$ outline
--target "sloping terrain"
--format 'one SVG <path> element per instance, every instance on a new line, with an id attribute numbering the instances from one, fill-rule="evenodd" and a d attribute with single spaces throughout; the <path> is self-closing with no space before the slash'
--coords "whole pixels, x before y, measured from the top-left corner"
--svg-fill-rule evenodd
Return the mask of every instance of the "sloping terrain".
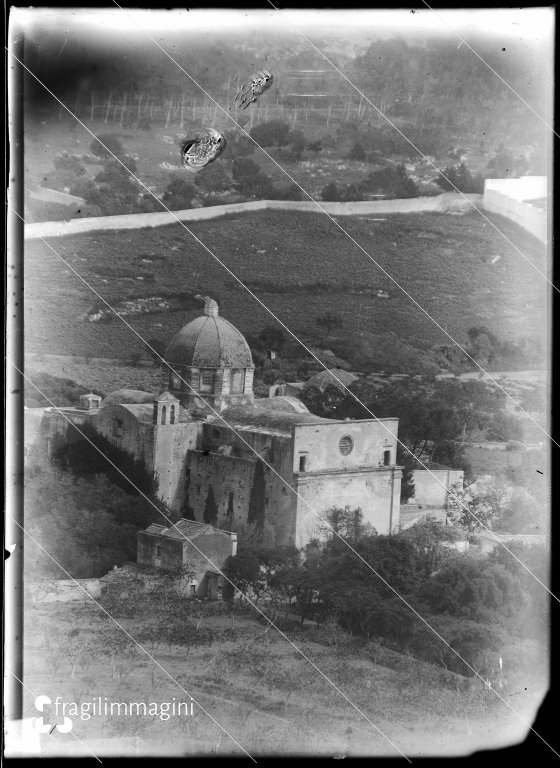
<path id="1" fill-rule="evenodd" d="M 397 214 L 374 220 L 357 217 L 344 219 L 341 224 L 383 269 L 371 261 L 325 215 L 265 212 L 215 221 L 193 223 L 189 229 L 222 261 L 222 266 L 180 225 L 144 230 L 85 234 L 51 239 L 48 243 L 147 339 L 169 340 L 178 328 L 201 313 L 193 297 L 209 294 L 220 303 L 220 312 L 245 333 L 253 333 L 275 321 L 227 270 L 246 284 L 258 298 L 296 334 L 311 342 L 324 341 L 325 331 L 317 326 L 314 318 L 328 309 L 342 316 L 342 334 L 352 343 L 365 343 L 375 347 L 375 339 L 400 341 L 424 354 L 433 344 L 450 342 L 426 314 L 381 270 L 386 270 L 421 307 L 458 341 L 464 344 L 468 327 L 486 325 L 501 339 L 546 338 L 546 283 L 500 234 L 478 214 Z M 25 351 L 125 358 L 144 346 L 120 320 L 100 313 L 103 303 L 41 240 L 25 243 Z M 497 217 L 491 219 L 539 270 L 546 271 L 544 246 L 514 224 Z"/>

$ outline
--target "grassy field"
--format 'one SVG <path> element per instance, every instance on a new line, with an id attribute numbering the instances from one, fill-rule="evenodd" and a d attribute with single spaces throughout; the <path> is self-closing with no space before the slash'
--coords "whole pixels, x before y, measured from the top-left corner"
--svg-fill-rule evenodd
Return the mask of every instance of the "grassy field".
<path id="1" fill-rule="evenodd" d="M 201 313 L 187 300 L 181 312 L 181 295 L 209 294 L 218 300 L 221 313 L 245 333 L 256 332 L 274 320 L 226 270 L 253 286 L 255 295 L 295 333 L 310 342 L 324 341 L 324 332 L 317 327 L 314 317 L 328 309 L 341 315 L 345 327 L 338 335 L 368 344 L 375 353 L 376 340 L 385 345 L 402 341 L 423 353 L 434 344 L 449 340 L 421 310 L 324 215 L 265 212 L 191 224 L 191 230 L 223 263 L 223 267 L 179 225 L 139 231 L 99 232 L 50 239 L 51 246 L 113 305 L 157 296 L 177 297 L 170 308 L 155 313 L 130 315 L 127 319 L 143 337 L 167 340 L 184 324 Z M 501 236 L 477 214 L 398 214 L 371 221 L 359 217 L 345 218 L 341 224 L 402 287 L 458 341 L 464 343 L 468 327 L 485 324 L 503 339 L 546 336 L 546 284 Z M 103 306 L 96 297 L 40 240 L 25 243 L 25 351 L 127 358 L 133 350 L 143 351 L 143 345 L 119 319 L 91 322 L 88 318 Z M 530 260 L 544 270 L 544 247 L 509 221 L 496 218 L 496 223 Z M 389 292 L 388 300 L 375 296 L 378 289 Z M 491 265 L 491 258 L 499 253 L 502 259 Z"/>
<path id="2" fill-rule="evenodd" d="M 301 754 L 311 756 L 398 756 L 398 752 L 285 640 L 246 613 L 235 616 L 235 634 L 210 646 L 181 647 L 159 643 L 147 649 L 177 684 L 145 654 L 130 643 L 93 603 L 26 605 L 25 685 L 32 691 L 79 705 L 100 698 L 118 702 L 165 702 L 188 701 L 191 695 L 252 755 Z M 336 649 L 317 641 L 319 631 L 312 626 L 302 630 L 292 627 L 290 637 L 400 750 L 411 757 L 423 754 L 456 755 L 483 748 L 498 747 L 523 738 L 526 732 L 493 693 L 441 669 L 375 645 L 358 644 L 347 636 Z M 167 721 L 145 716 L 73 718 L 73 734 L 97 754 L 119 754 L 126 743 L 103 740 L 141 737 L 140 754 L 176 755 L 242 753 L 196 705 L 192 717 L 172 717 Z M 542 684 L 516 697 L 516 709 L 531 717 L 543 694 Z M 47 754 L 66 748 L 75 753 L 84 749 L 67 735 L 55 734 L 56 741 L 47 743 Z M 221 630 L 231 628 L 231 619 L 225 610 L 202 621 L 206 629 Z M 139 614 L 132 619 L 118 620 L 134 638 L 143 629 L 145 618 Z M 24 691 L 24 716 L 34 715 L 33 697 Z"/>

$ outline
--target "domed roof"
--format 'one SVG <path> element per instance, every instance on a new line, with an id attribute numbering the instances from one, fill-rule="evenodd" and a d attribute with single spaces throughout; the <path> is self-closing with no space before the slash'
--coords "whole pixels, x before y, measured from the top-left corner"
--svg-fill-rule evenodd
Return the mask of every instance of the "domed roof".
<path id="1" fill-rule="evenodd" d="M 165 353 L 165 359 L 168 363 L 195 367 L 222 368 L 253 368 L 253 363 L 250 349 L 242 334 L 230 323 L 218 315 L 218 304 L 207 297 L 203 316 L 196 319 L 186 325 L 176 333 Z"/>
<path id="2" fill-rule="evenodd" d="M 288 412 L 297 413 L 309 413 L 308 409 L 302 401 L 292 396 L 275 396 L 271 398 L 256 399 L 253 404 L 257 407 L 265 408 L 267 410 Z"/>
<path id="3" fill-rule="evenodd" d="M 335 386 L 341 389 L 345 387 L 349 387 L 358 377 L 340 368 L 333 368 L 333 369 L 321 371 L 313 376 L 307 381 L 306 386 L 313 386 L 318 387 L 321 391 L 325 390 L 327 386 Z"/>

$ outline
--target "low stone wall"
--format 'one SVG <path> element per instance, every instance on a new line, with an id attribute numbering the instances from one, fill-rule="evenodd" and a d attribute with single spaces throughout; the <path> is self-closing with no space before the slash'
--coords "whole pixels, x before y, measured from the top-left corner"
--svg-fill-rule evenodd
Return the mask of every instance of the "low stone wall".
<path id="1" fill-rule="evenodd" d="M 471 194 L 444 193 L 438 196 L 390 200 L 341 203 L 336 202 L 286 201 L 266 200 L 190 209 L 172 212 L 148 213 L 74 219 L 69 221 L 39 222 L 25 225 L 24 234 L 26 240 L 50 237 L 57 237 L 85 232 L 151 228 L 182 222 L 200 221 L 264 210 L 291 211 L 317 213 L 325 212 L 333 216 L 351 216 L 373 214 L 415 213 L 428 212 L 467 212 L 482 203 L 482 196 Z"/>
<path id="2" fill-rule="evenodd" d="M 530 200 L 547 197 L 547 177 L 525 177 L 520 179 L 489 179 L 485 180 L 484 199 L 484 208 L 490 212 L 500 214 L 513 221 L 528 231 L 544 243 L 548 241 L 547 211 L 531 205 Z"/>

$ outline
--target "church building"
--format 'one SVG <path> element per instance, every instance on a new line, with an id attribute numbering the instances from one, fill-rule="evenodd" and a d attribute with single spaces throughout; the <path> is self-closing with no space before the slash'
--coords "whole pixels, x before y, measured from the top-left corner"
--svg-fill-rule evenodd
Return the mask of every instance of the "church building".
<path id="1" fill-rule="evenodd" d="M 219 313 L 217 302 L 207 298 L 202 316 L 177 331 L 166 351 L 159 395 L 131 390 L 118 390 L 101 402 L 93 396 L 83 396 L 80 407 L 62 409 L 77 424 L 87 421 L 106 438 L 143 462 L 158 480 L 158 496 L 180 515 L 230 531 L 253 521 L 262 528 L 264 543 L 270 546 L 289 545 L 303 546 L 318 533 L 321 523 L 318 517 L 331 507 L 361 508 L 364 520 L 384 535 L 398 528 L 401 470 L 396 464 L 398 418 L 338 421 L 314 416 L 297 397 L 282 395 L 256 399 L 253 392 L 253 363 L 251 351 L 243 335 Z M 51 436 L 63 419 L 52 409 L 44 409 L 52 420 Z"/>

